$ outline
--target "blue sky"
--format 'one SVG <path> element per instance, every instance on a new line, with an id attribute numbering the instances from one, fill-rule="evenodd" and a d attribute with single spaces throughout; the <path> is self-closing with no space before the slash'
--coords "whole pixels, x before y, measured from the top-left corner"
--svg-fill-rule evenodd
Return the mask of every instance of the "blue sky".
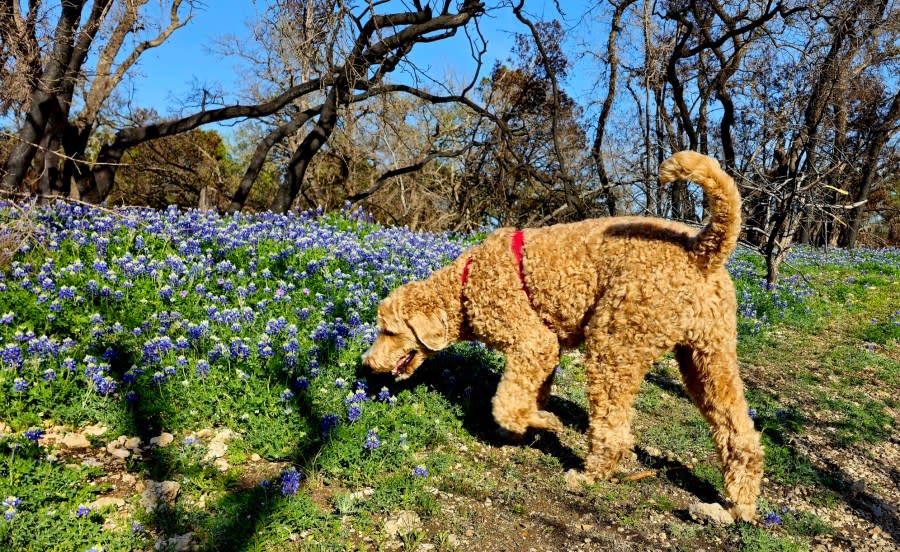
<path id="1" fill-rule="evenodd" d="M 241 77 L 235 60 L 221 58 L 209 47 L 215 39 L 227 34 L 245 36 L 247 32 L 246 23 L 254 18 L 258 10 L 265 10 L 265 2 L 255 2 L 231 0 L 214 0 L 201 11 L 195 12 L 193 20 L 158 48 L 147 51 L 141 59 L 134 82 L 134 106 L 155 108 L 163 116 L 178 110 L 178 99 L 187 96 L 196 83 L 211 87 L 218 84 L 226 91 L 240 85 Z M 467 39 L 462 32 L 454 38 L 436 43 L 417 45 L 410 58 L 419 66 L 429 68 L 429 73 L 439 79 L 451 72 L 459 78 L 472 76 L 476 67 L 470 57 Z M 494 60 L 507 58 L 513 45 L 513 32 L 528 32 L 515 18 L 510 8 L 491 12 L 482 17 L 481 29 L 488 42 L 487 62 L 483 71 L 489 70 Z M 551 0 L 528 0 L 525 8 L 534 19 L 559 17 Z M 585 1 L 577 0 L 564 3 L 569 20 L 563 22 L 566 27 L 579 24 L 575 18 L 583 12 Z M 568 86 L 576 96 L 587 94 L 590 87 L 585 84 L 584 72 L 575 70 Z"/>

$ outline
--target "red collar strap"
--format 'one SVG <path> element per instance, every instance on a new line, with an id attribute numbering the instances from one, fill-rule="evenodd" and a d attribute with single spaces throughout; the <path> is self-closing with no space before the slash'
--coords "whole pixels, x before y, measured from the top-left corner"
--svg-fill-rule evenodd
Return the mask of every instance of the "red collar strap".
<path id="1" fill-rule="evenodd" d="M 531 303 L 531 297 L 526 285 L 523 263 L 524 234 L 522 230 L 518 230 L 512 235 L 511 242 L 511 249 L 516 261 L 519 278 L 523 289 Z M 467 280 L 471 263 L 474 259 L 470 256 L 466 261 L 461 276 L 461 282 L 464 287 Z"/>

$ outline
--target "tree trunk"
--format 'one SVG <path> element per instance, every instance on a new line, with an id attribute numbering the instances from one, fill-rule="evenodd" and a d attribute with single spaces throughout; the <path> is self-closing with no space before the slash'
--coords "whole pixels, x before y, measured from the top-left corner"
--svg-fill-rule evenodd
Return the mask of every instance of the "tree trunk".
<path id="1" fill-rule="evenodd" d="M 900 90 L 894 96 L 888 112 L 875 130 L 864 157 L 862 178 L 860 187 L 853 199 L 854 206 L 850 213 L 847 230 L 841 244 L 845 247 L 851 248 L 855 247 L 866 210 L 868 198 L 875 177 L 878 170 L 878 161 L 885 145 L 896 130 L 896 126 L 900 118 Z"/>
<path id="2" fill-rule="evenodd" d="M 314 128 L 304 139 L 290 161 L 285 173 L 284 179 L 275 197 L 271 210 L 277 213 L 287 213 L 300 191 L 306 171 L 312 158 L 327 141 L 333 131 L 337 121 L 338 93 L 335 86 L 331 91 L 323 104 L 319 118 Z"/>
<path id="3" fill-rule="evenodd" d="M 58 92 L 67 73 L 68 66 L 72 58 L 75 37 L 85 0 L 68 0 L 61 2 L 62 6 L 53 41 L 54 46 L 46 70 L 32 93 L 31 108 L 19 133 L 17 142 L 8 156 L 1 188 L 11 191 L 20 189 L 40 143 L 44 140 L 45 129 L 51 117 L 61 110 L 56 93 Z"/>

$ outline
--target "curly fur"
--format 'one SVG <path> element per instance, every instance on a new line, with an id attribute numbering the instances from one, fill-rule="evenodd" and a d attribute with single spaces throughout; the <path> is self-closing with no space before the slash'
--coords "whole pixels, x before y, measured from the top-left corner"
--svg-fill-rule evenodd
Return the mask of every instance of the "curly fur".
<path id="1" fill-rule="evenodd" d="M 561 347 L 584 343 L 590 408 L 589 449 L 583 473 L 570 473 L 567 479 L 588 482 L 609 476 L 632 445 L 630 422 L 632 401 L 651 363 L 674 348 L 687 392 L 710 425 L 724 473 L 725 489 L 735 518 L 753 519 L 761 480 L 763 453 L 747 409 L 736 357 L 736 300 L 734 286 L 724 266 L 736 243 L 740 225 L 740 198 L 734 182 L 711 157 L 688 151 L 677 153 L 660 167 L 660 181 L 691 180 L 703 186 L 712 212 L 711 221 L 699 232 L 673 221 L 640 217 L 605 218 L 524 230 L 524 282 L 531 297 L 525 294 L 509 242 L 514 229 L 501 229 L 426 280 L 397 288 L 378 308 L 378 323 L 382 331 L 362 361 L 376 372 L 392 372 L 400 379 L 409 377 L 427 356 L 459 340 L 478 339 L 505 354 L 508 362 L 492 402 L 494 419 L 506 430 L 520 435 L 530 428 L 558 430 L 563 426 L 554 415 L 544 410 Z M 471 259 L 465 284 L 460 279 L 467 260 Z"/>

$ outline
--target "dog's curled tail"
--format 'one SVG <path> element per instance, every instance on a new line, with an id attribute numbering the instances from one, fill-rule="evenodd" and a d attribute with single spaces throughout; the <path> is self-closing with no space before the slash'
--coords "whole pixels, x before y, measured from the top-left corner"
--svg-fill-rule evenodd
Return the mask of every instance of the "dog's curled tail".
<path id="1" fill-rule="evenodd" d="M 704 190 L 711 213 L 711 219 L 696 237 L 692 249 L 699 266 L 705 270 L 711 269 L 724 265 L 736 245 L 741 226 L 740 211 L 740 195 L 733 179 L 723 170 L 714 158 L 692 151 L 682 151 L 675 154 L 660 165 L 659 172 L 660 183 L 664 184 L 677 180 L 688 180 L 699 184 Z"/>

